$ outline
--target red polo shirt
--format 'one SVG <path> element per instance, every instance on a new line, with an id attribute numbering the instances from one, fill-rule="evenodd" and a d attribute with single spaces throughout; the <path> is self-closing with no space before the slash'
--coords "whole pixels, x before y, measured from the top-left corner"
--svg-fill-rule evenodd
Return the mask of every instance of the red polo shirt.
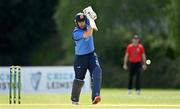
<path id="1" fill-rule="evenodd" d="M 129 55 L 129 62 L 136 63 L 137 62 L 141 62 L 142 60 L 142 55 L 145 51 L 144 52 L 144 48 L 142 44 L 139 44 L 136 46 L 132 44 L 129 44 L 126 49 L 126 53 L 130 54 Z"/>

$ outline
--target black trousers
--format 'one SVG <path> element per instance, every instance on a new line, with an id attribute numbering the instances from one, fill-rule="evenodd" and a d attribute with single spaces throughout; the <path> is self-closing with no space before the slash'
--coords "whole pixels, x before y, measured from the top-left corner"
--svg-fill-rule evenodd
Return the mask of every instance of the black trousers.
<path id="1" fill-rule="evenodd" d="M 142 63 L 140 62 L 135 63 L 129 62 L 129 77 L 128 88 L 130 91 L 133 87 L 134 76 L 135 78 L 136 76 L 136 78 L 135 82 L 136 90 L 140 90 L 141 88 L 140 84 L 141 80 L 140 78 L 141 76 Z"/>

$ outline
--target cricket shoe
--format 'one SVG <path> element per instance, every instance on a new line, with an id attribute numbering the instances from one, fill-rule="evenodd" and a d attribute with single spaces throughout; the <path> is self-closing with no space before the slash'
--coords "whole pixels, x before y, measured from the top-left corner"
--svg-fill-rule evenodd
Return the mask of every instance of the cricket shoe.
<path id="1" fill-rule="evenodd" d="M 128 95 L 131 95 L 132 91 L 130 90 L 128 90 Z"/>
<path id="2" fill-rule="evenodd" d="M 138 90 L 136 91 L 137 95 L 140 95 L 142 93 L 140 92 L 142 91 Z"/>
<path id="3" fill-rule="evenodd" d="M 79 105 L 79 102 L 72 101 L 72 104 L 75 105 Z"/>
<path id="4" fill-rule="evenodd" d="M 101 101 L 101 97 L 100 96 L 96 96 L 92 103 L 92 104 L 96 104 L 100 102 Z"/>

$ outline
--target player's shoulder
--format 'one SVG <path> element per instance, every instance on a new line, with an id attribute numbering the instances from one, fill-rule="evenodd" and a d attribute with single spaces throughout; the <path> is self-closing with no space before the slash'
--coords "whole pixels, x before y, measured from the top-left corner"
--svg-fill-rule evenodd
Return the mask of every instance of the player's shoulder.
<path id="1" fill-rule="evenodd" d="M 128 48 L 133 47 L 133 44 L 131 43 L 129 44 L 128 44 L 127 48 L 128 46 Z"/>
<path id="2" fill-rule="evenodd" d="M 73 36 L 79 33 L 80 31 L 81 30 L 77 27 L 75 27 L 72 33 Z"/>
<path id="3" fill-rule="evenodd" d="M 77 27 L 75 27 L 73 31 L 73 33 L 79 32 L 83 32 L 83 30 Z"/>
<path id="4" fill-rule="evenodd" d="M 138 47 L 143 48 L 143 45 L 142 44 L 138 44 Z"/>
<path id="5" fill-rule="evenodd" d="M 79 28 L 77 27 L 75 27 L 73 31 L 73 33 L 79 31 Z"/>

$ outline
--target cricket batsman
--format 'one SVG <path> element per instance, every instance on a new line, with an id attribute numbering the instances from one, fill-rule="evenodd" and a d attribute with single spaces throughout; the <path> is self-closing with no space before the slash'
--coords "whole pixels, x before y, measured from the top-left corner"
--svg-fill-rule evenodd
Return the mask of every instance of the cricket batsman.
<path id="1" fill-rule="evenodd" d="M 127 46 L 125 54 L 123 67 L 126 71 L 128 68 L 129 72 L 129 76 L 128 89 L 128 94 L 131 94 L 132 87 L 133 83 L 133 79 L 135 75 L 136 77 L 136 82 L 135 80 L 136 87 L 136 91 L 139 96 L 141 88 L 140 85 L 140 83 L 141 71 L 146 69 L 147 68 L 146 63 L 146 57 L 144 48 L 142 44 L 140 44 L 140 40 L 139 36 L 135 34 L 133 37 L 132 42 L 132 43 Z"/>
<path id="2" fill-rule="evenodd" d="M 99 63 L 97 55 L 95 52 L 95 50 L 93 38 L 93 34 L 94 30 L 91 25 L 90 22 L 90 20 L 95 20 L 96 17 L 92 15 L 90 16 L 86 15 L 83 13 L 77 13 L 75 17 L 75 22 L 76 26 L 73 32 L 72 33 L 72 39 L 74 40 L 75 44 L 75 59 L 74 63 L 75 79 L 74 79 L 72 88 L 71 97 L 72 104 L 76 104 L 77 105 L 79 104 L 79 100 L 82 87 L 83 86 L 86 73 L 87 70 L 89 70 L 91 78 L 92 96 L 92 104 L 96 104 L 100 102 L 101 101 L 100 92 L 102 80 L 102 70 Z"/>

